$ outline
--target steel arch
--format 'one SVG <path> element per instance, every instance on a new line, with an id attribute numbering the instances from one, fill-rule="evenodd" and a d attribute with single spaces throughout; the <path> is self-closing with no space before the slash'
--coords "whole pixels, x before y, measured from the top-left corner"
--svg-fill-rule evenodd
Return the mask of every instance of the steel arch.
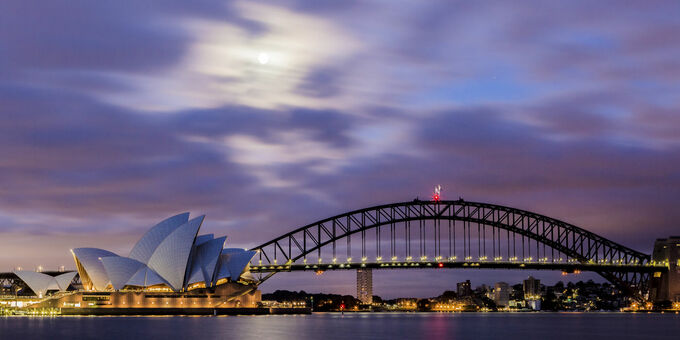
<path id="1" fill-rule="evenodd" d="M 453 201 L 423 201 L 419 200 L 375 206 L 349 212 L 315 222 L 289 232 L 252 249 L 259 250 L 255 260 L 260 264 L 280 265 L 278 259 L 280 255 L 284 264 L 292 264 L 314 252 L 321 252 L 321 248 L 357 233 L 362 233 L 362 247 L 365 247 L 365 231 L 390 224 L 414 221 L 461 221 L 500 228 L 539 242 L 584 264 L 597 262 L 617 263 L 623 266 L 644 266 L 650 261 L 650 256 L 604 238 L 598 235 L 568 223 L 543 215 L 519 209 L 493 204 L 460 200 Z M 648 278 L 648 272 L 596 272 L 632 295 L 641 296 Z M 274 273 L 270 273 L 263 281 Z"/>

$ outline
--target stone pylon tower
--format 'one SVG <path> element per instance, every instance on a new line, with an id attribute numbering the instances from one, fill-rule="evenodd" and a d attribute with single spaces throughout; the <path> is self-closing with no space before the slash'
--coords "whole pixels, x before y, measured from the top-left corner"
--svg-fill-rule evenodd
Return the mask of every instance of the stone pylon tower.
<path id="1" fill-rule="evenodd" d="M 372 288 L 372 269 L 357 269 L 357 298 L 364 304 L 372 304 L 372 295 L 373 297 Z"/>
<path id="2" fill-rule="evenodd" d="M 668 271 L 665 273 L 659 272 L 653 273 L 650 282 L 650 299 L 654 301 L 663 301 L 680 302 L 680 236 L 672 236 L 666 239 L 657 239 L 655 243 L 652 258 L 653 262 L 664 264 L 668 266 Z"/>

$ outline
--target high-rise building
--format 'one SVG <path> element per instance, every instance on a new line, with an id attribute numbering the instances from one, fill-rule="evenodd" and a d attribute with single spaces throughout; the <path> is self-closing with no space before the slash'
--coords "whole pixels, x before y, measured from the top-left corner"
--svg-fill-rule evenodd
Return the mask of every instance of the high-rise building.
<path id="1" fill-rule="evenodd" d="M 540 282 L 541 281 L 536 279 L 531 276 L 529 276 L 529 278 L 523 282 L 523 287 L 524 295 L 525 299 L 532 299 L 536 297 L 540 297 L 541 295 Z"/>
<path id="2" fill-rule="evenodd" d="M 462 297 L 471 296 L 472 294 L 471 284 L 469 280 L 465 280 L 467 281 L 457 283 L 457 293 L 459 297 Z"/>
<path id="3" fill-rule="evenodd" d="M 496 282 L 494 289 L 494 301 L 498 307 L 508 307 L 509 305 L 510 292 L 510 288 L 508 284 L 504 282 Z"/>
<path id="4" fill-rule="evenodd" d="M 364 304 L 372 304 L 372 269 L 357 269 L 357 298 Z"/>

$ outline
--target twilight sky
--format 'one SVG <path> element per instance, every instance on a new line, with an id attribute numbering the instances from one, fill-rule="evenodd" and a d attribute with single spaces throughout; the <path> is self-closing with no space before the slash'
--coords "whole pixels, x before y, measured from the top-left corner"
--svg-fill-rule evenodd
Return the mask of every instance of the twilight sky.
<path id="1" fill-rule="evenodd" d="M 74 267 L 68 248 L 87 246 L 103 248 L 125 255 L 148 228 L 165 217 L 184 211 L 208 215 L 201 231 L 228 235 L 229 246 L 252 247 L 303 224 L 357 208 L 428 196 L 436 183 L 444 186 L 443 196 L 503 204 L 565 220 L 640 251 L 650 252 L 654 239 L 680 233 L 680 4 L 676 1 L 215 1 L 49 1 L 41 4 L 13 0 L 0 2 L 0 272 L 19 266 Z M 467 271 L 436 272 L 391 271 L 374 273 L 376 295 L 435 295 L 469 277 L 476 284 L 519 280 L 531 274 L 553 283 L 558 273 Z M 279 274 L 262 286 L 264 292 L 279 289 L 354 293 L 354 273 Z"/>

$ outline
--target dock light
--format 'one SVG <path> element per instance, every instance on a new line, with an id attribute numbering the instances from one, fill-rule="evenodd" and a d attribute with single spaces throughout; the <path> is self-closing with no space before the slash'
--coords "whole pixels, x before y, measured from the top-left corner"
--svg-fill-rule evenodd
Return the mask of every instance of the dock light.
<path id="1" fill-rule="evenodd" d="M 444 266 L 445 265 L 441 262 L 439 262 L 438 265 L 439 268 L 443 268 Z"/>

